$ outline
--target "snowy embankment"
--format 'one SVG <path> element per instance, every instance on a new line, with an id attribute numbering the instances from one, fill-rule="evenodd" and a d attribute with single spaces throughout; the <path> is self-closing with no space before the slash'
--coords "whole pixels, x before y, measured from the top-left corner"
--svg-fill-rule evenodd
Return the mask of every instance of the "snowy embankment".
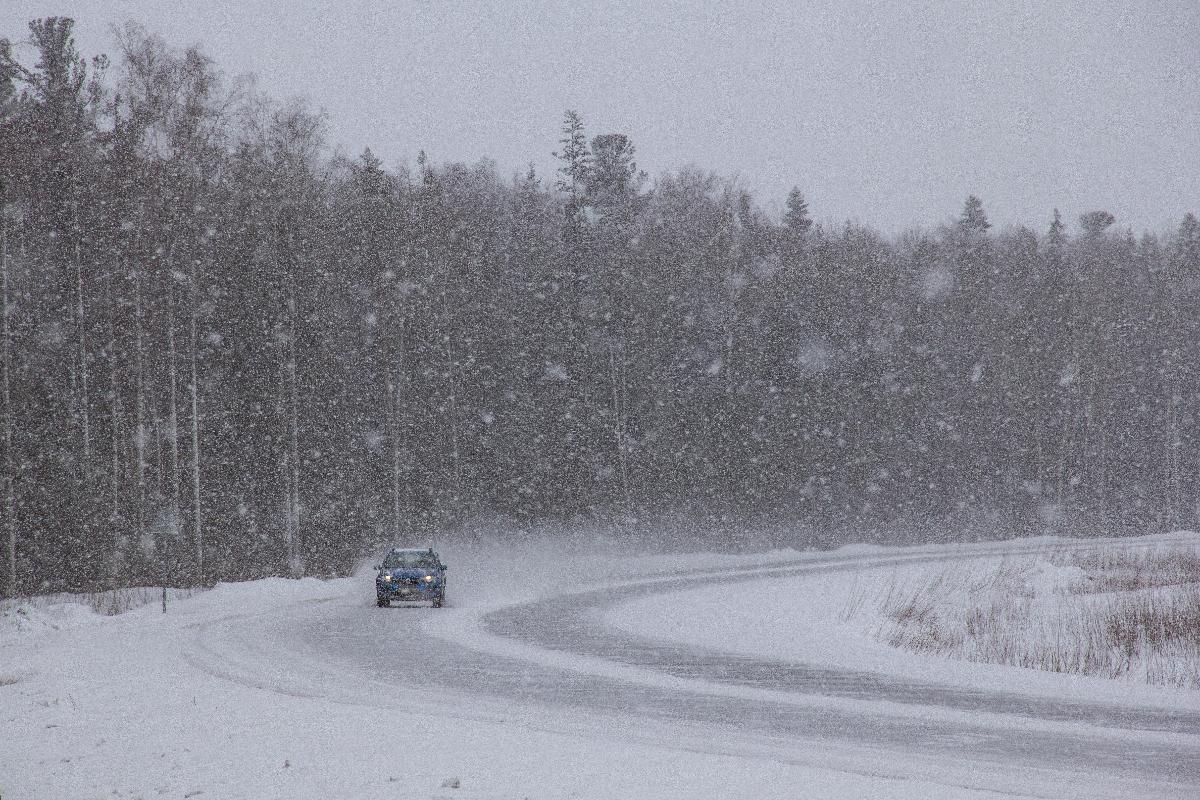
<path id="1" fill-rule="evenodd" d="M 838 572 L 752 580 L 745 584 L 676 592 L 614 606 L 604 615 L 607 625 L 638 636 L 698 644 L 721 651 L 919 679 L 972 688 L 1006 689 L 1031 694 L 1105 702 L 1119 700 L 1169 708 L 1200 708 L 1200 572 L 1200 535 L 1182 532 L 1165 535 L 1086 542 L 1046 538 L 1010 542 L 1013 552 L 959 561 L 895 563 L 845 574 Z M 945 553 L 970 552 L 972 546 L 947 546 Z"/>

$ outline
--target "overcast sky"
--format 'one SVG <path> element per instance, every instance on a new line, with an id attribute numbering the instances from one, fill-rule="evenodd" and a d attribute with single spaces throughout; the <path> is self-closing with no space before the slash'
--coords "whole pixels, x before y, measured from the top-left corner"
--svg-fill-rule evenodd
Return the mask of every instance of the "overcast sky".
<path id="1" fill-rule="evenodd" d="M 255 73 L 261 88 L 278 97 L 303 95 L 328 112 L 332 143 L 353 154 L 368 145 L 390 165 L 411 162 L 422 147 L 437 161 L 491 158 L 508 174 L 531 161 L 549 172 L 564 108 L 579 109 L 591 133 L 627 132 L 638 147 L 639 165 L 653 175 L 691 163 L 737 177 L 774 211 L 794 183 L 803 187 L 815 217 L 831 223 L 853 218 L 891 232 L 956 216 L 967 193 L 978 194 L 995 224 L 1024 223 L 1043 228 L 1056 205 L 1070 221 L 1083 211 L 1104 208 L 1133 230 L 1173 228 L 1186 210 L 1200 212 L 1200 1 L 1056 0 L 1052 2 L 885 2 L 793 0 L 760 3 L 650 2 L 391 2 L 360 0 L 0 0 L 0 36 L 26 40 L 28 19 L 55 14 L 77 18 L 77 43 L 86 54 L 114 50 L 110 26 L 132 18 L 179 46 L 197 43 L 228 73 Z"/>

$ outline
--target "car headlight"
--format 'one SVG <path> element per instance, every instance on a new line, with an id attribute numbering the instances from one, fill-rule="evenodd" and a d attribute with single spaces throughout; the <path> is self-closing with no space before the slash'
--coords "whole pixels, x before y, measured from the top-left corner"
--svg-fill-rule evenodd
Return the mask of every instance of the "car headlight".
<path id="1" fill-rule="evenodd" d="M 386 582 L 390 582 L 392 579 L 391 575 L 383 575 L 382 580 Z"/>
<path id="2" fill-rule="evenodd" d="M 424 581 L 428 583 L 433 581 L 433 576 L 431 575 L 427 575 L 424 577 Z"/>

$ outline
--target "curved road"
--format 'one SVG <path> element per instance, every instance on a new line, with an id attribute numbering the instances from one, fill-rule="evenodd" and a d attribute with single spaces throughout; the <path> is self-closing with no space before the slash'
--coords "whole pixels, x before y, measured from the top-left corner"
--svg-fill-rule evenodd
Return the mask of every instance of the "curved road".
<path id="1" fill-rule="evenodd" d="M 998 553 L 979 547 L 966 554 L 833 557 L 722 570 L 702 570 L 597 587 L 509 605 L 432 610 L 407 608 L 377 609 L 366 595 L 295 608 L 286 615 L 210 625 L 199 633 L 197 661 L 212 673 L 282 692 L 318 694 L 365 705 L 377 703 L 381 687 L 392 697 L 443 697 L 450 705 L 497 709 L 531 725 L 549 725 L 537 715 L 566 711 L 599 727 L 641 732 L 664 745 L 831 766 L 857 772 L 918 777 L 958 786 L 1043 797 L 1200 797 L 1200 713 L 1061 700 L 1003 691 L 966 689 L 881 675 L 750 657 L 630 635 L 599 623 L 606 607 L 632 598 L 729 582 L 761 581 L 821 572 L 857 570 L 915 558 L 943 561 Z M 295 654 L 273 677 L 251 674 L 261 659 L 246 656 L 238 669 L 238 649 L 267 649 Z"/>

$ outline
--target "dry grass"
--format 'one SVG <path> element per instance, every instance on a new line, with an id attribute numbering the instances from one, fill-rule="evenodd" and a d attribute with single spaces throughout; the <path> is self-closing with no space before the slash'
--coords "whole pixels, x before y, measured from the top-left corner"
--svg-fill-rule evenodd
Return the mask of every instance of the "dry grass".
<path id="1" fill-rule="evenodd" d="M 876 633 L 882 641 L 911 651 L 1058 672 L 1128 679 L 1148 683 L 1200 688 L 1200 552 L 1183 547 L 1138 551 L 1111 546 L 1083 551 L 1066 549 L 1021 561 L 1006 559 L 988 571 L 944 570 L 899 587 L 895 580 L 881 595 L 879 610 L 884 623 Z"/>
<path id="2" fill-rule="evenodd" d="M 1084 579 L 1072 583 L 1069 588 L 1072 593 L 1079 594 L 1134 591 L 1169 586 L 1200 585 L 1200 553 L 1190 549 L 1121 550 L 1109 548 L 1080 551 L 1062 551 L 1051 556 L 1052 563 L 1079 567 L 1085 574 Z"/>
<path id="3" fill-rule="evenodd" d="M 162 589 L 153 587 L 132 587 L 79 595 L 79 598 L 95 612 L 102 615 L 114 616 L 145 605 L 161 602 Z M 202 590 L 189 588 L 168 589 L 168 602 L 189 597 Z"/>
<path id="4" fill-rule="evenodd" d="M 145 605 L 161 602 L 162 589 L 157 587 L 129 587 L 97 592 L 73 593 L 62 593 L 50 595 L 40 595 L 12 600 L 0 601 L 0 610 L 28 605 L 37 606 L 58 603 L 76 603 L 88 607 L 95 613 L 106 616 L 115 616 Z M 169 602 L 190 597 L 197 593 L 206 590 L 203 588 L 169 588 L 167 592 Z"/>
<path id="5" fill-rule="evenodd" d="M 162 595 L 162 587 L 131 587 L 83 595 L 89 605 L 96 613 L 108 616 L 118 615 L 142 606 L 161 603 Z M 167 588 L 168 603 L 188 598 L 202 592 L 207 591 L 207 587 Z"/>

